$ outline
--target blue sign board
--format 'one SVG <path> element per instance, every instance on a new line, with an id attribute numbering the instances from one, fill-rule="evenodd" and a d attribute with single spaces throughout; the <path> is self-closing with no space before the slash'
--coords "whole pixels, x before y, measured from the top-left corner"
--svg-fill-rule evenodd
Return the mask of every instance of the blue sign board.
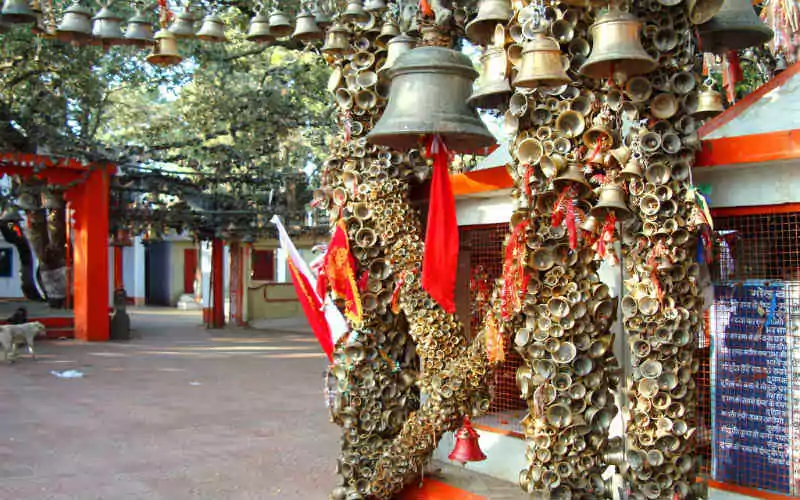
<path id="1" fill-rule="evenodd" d="M 791 447 L 789 429 L 790 417 L 789 394 L 791 369 L 787 331 L 786 291 L 782 283 L 747 283 L 716 285 L 712 324 L 713 354 L 712 382 L 713 392 L 713 478 L 719 481 L 786 494 L 790 494 Z"/>

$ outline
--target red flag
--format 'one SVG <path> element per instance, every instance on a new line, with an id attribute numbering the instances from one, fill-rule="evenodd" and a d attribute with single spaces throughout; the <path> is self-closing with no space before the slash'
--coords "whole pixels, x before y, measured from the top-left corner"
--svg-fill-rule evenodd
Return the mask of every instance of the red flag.
<path id="1" fill-rule="evenodd" d="M 333 344 L 331 331 L 321 302 L 312 285 L 304 274 L 298 270 L 290 258 L 287 262 L 298 299 L 308 320 L 314 334 L 328 358 L 332 361 Z"/>
<path id="2" fill-rule="evenodd" d="M 347 233 L 344 222 L 340 219 L 335 228 L 333 236 L 329 245 L 323 266 L 325 275 L 335 296 L 345 299 L 345 309 L 344 313 L 351 321 L 360 322 L 362 318 L 362 308 L 359 290 L 355 275 L 356 269 L 355 260 L 350 251 Z"/>
<path id="3" fill-rule="evenodd" d="M 445 311 L 451 314 L 455 312 L 455 290 L 459 242 L 459 235 L 456 215 L 455 200 L 450 182 L 448 164 L 449 154 L 440 136 L 436 135 L 429 138 L 427 146 L 427 156 L 433 158 L 433 168 L 422 272 L 421 285 Z"/>
<path id="4" fill-rule="evenodd" d="M 429 17 L 433 17 L 434 13 L 428 0 L 420 0 L 419 6 L 424 16 Z"/>

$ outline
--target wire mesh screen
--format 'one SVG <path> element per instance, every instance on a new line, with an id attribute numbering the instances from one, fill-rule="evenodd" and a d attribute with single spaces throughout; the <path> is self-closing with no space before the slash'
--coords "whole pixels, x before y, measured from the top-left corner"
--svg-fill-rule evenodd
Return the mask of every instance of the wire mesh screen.
<path id="1" fill-rule="evenodd" d="M 800 416 L 793 406 L 800 394 L 800 354 L 796 353 L 800 342 L 800 213 L 722 217 L 715 219 L 716 238 L 715 259 L 712 274 L 715 284 L 714 303 L 710 310 L 707 323 L 712 343 L 709 365 L 711 391 L 705 390 L 703 369 L 698 384 L 701 403 L 697 418 L 702 419 L 707 411 L 712 422 L 711 451 L 711 476 L 718 481 L 790 495 L 800 492 L 800 449 Z M 701 401 L 709 398 L 705 410 Z"/>
<path id="2" fill-rule="evenodd" d="M 508 224 L 493 224 L 487 225 L 462 227 L 460 235 L 461 254 L 464 264 L 469 270 L 469 289 L 470 329 L 471 335 L 476 335 L 490 304 L 491 294 L 495 281 L 500 278 L 502 271 L 504 240 L 508 232 Z M 526 407 L 525 401 L 520 398 L 520 392 L 516 382 L 516 370 L 522 363 L 521 357 L 511 347 L 513 343 L 510 334 L 505 338 L 506 354 L 505 361 L 494 369 L 491 388 L 492 402 L 488 414 L 478 419 L 476 423 L 489 427 L 510 432 L 522 433 L 520 422 L 525 415 Z"/>

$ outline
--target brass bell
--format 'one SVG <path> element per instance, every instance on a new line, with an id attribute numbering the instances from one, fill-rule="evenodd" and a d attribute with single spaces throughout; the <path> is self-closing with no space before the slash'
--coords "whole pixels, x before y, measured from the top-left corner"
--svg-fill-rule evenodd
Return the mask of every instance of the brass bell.
<path id="1" fill-rule="evenodd" d="M 496 24 L 506 24 L 511 17 L 513 13 L 510 0 L 480 0 L 477 13 L 476 18 L 467 24 L 466 29 L 467 37 L 472 41 L 480 45 L 484 45 L 489 42 L 495 30 Z"/>
<path id="2" fill-rule="evenodd" d="M 389 41 L 387 45 L 387 55 L 385 63 L 378 69 L 379 76 L 385 76 L 387 70 L 388 70 L 392 67 L 399 56 L 416 48 L 417 39 L 406 34 L 400 34 Z"/>
<path id="3" fill-rule="evenodd" d="M 416 48 L 401 55 L 393 64 L 387 75 L 392 82 L 386 111 L 366 138 L 370 143 L 388 146 L 401 151 L 416 148 L 420 137 L 429 134 L 439 134 L 450 151 L 458 153 L 473 152 L 496 143 L 495 139 L 475 111 L 467 104 L 477 72 L 473 68 L 470 59 L 465 55 L 450 49 L 434 46 L 426 46 Z"/>
<path id="4" fill-rule="evenodd" d="M 161 29 L 155 34 L 154 39 L 153 52 L 147 57 L 147 61 L 151 64 L 164 67 L 179 64 L 183 58 L 179 55 L 177 47 L 177 35 L 168 30 Z"/>
<path id="5" fill-rule="evenodd" d="M 700 119 L 705 119 L 716 115 L 724 111 L 723 99 L 721 94 L 709 86 L 708 86 L 698 95 L 698 104 L 696 110 L 691 114 Z"/>
<path id="6" fill-rule="evenodd" d="M 1 19 L 3 23 L 12 24 L 22 24 L 35 23 L 37 20 L 36 12 L 32 9 L 29 0 L 5 0 L 2 7 L 0 19 Z"/>
<path id="7" fill-rule="evenodd" d="M 364 10 L 368 12 L 381 12 L 387 9 L 387 5 L 384 0 L 368 0 L 364 6 Z"/>
<path id="8" fill-rule="evenodd" d="M 324 35 L 316 23 L 314 14 L 307 12 L 302 12 L 297 15 L 295 25 L 295 29 L 291 37 L 291 38 L 301 42 L 306 43 L 321 39 L 322 39 Z"/>
<path id="9" fill-rule="evenodd" d="M 349 0 L 344 12 L 342 12 L 340 17 L 347 22 L 366 22 L 369 18 L 369 14 L 364 9 L 362 0 Z"/>
<path id="10" fill-rule="evenodd" d="M 582 230 L 590 233 L 595 234 L 599 231 L 601 222 L 598 218 L 591 214 L 580 226 Z"/>
<path id="11" fill-rule="evenodd" d="M 591 215 L 603 220 L 607 214 L 613 212 L 619 221 L 629 216 L 631 212 L 626 203 L 626 196 L 622 186 L 612 183 L 601 186 L 597 204 L 591 210 Z"/>
<path id="12" fill-rule="evenodd" d="M 508 62 L 505 51 L 500 47 L 493 47 L 489 46 L 481 57 L 482 70 L 475 89 L 469 100 L 469 104 L 477 108 L 486 109 L 496 109 L 505 105 L 512 90 L 508 80 Z"/>
<path id="13" fill-rule="evenodd" d="M 331 26 L 331 19 L 328 13 L 322 9 L 321 9 L 317 3 L 312 10 L 312 13 L 315 14 L 315 21 L 317 25 L 320 29 L 324 31 Z"/>
<path id="14" fill-rule="evenodd" d="M 196 18 L 191 12 L 188 4 L 181 12 L 176 15 L 175 20 L 168 30 L 178 39 L 193 38 L 196 32 L 195 26 Z"/>
<path id="15" fill-rule="evenodd" d="M 553 180 L 554 187 L 559 191 L 568 185 L 574 184 L 580 187 L 582 191 L 592 190 L 592 186 L 588 183 L 581 167 L 577 162 L 570 162 L 565 172 Z"/>
<path id="16" fill-rule="evenodd" d="M 339 24 L 336 24 L 330 27 L 326 35 L 325 42 L 321 50 L 324 54 L 331 55 L 343 55 L 349 53 L 351 50 L 349 31 L 343 26 Z"/>
<path id="17" fill-rule="evenodd" d="M 269 15 L 269 24 L 271 32 L 277 39 L 291 35 L 293 31 L 289 17 L 283 12 L 276 9 Z"/>
<path id="18" fill-rule="evenodd" d="M 220 43 L 227 41 L 224 30 L 224 23 L 216 14 L 210 14 L 212 15 L 206 16 L 201 27 L 195 36 L 199 39 L 207 42 Z"/>
<path id="19" fill-rule="evenodd" d="M 546 36 L 542 33 L 536 33 L 534 39 L 524 44 L 520 69 L 513 83 L 515 87 L 529 88 L 548 87 L 557 87 L 568 83 L 572 80 L 566 73 L 559 44 L 555 39 Z"/>
<path id="20" fill-rule="evenodd" d="M 90 10 L 76 2 L 66 9 L 61 22 L 56 28 L 57 38 L 62 41 L 78 43 L 90 41 L 92 35 L 92 14 Z"/>
<path id="21" fill-rule="evenodd" d="M 101 8 L 93 18 L 93 24 L 92 33 L 94 37 L 99 40 L 105 45 L 119 45 L 126 42 L 121 27 L 123 18 L 115 13 L 107 6 Z"/>
<path id="22" fill-rule="evenodd" d="M 590 29 L 593 45 L 589 59 L 580 67 L 579 72 L 584 75 L 595 78 L 605 78 L 619 74 L 624 75 L 624 79 L 637 75 L 647 73 L 655 69 L 658 63 L 646 53 L 641 44 L 640 35 L 641 22 L 632 14 L 612 9 L 604 14 L 600 15 Z"/>
<path id="23" fill-rule="evenodd" d="M 379 34 L 376 39 L 377 45 L 382 47 L 387 45 L 390 40 L 396 36 L 400 35 L 400 30 L 398 25 L 395 21 L 391 20 L 387 20 L 383 25 Z"/>
<path id="24" fill-rule="evenodd" d="M 246 39 L 252 42 L 268 44 L 274 42 L 275 38 L 270 29 L 269 24 L 269 18 L 261 13 L 258 13 L 251 19 Z"/>
<path id="25" fill-rule="evenodd" d="M 724 0 L 722 7 L 717 14 L 707 22 L 698 26 L 701 46 L 704 52 L 723 53 L 730 50 L 739 50 L 750 47 L 762 45 L 772 39 L 773 31 L 762 22 L 756 14 L 753 6 L 749 0 Z"/>
<path id="26" fill-rule="evenodd" d="M 124 36 L 126 41 L 129 45 L 133 45 L 141 47 L 148 46 L 152 44 L 154 40 L 152 26 L 145 15 L 142 11 L 137 11 L 128 21 L 127 28 Z"/>

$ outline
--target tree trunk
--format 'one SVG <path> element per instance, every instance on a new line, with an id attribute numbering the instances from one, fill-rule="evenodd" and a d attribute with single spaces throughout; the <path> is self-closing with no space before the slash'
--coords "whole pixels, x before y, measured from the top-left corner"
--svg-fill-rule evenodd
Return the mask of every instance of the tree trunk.
<path id="1" fill-rule="evenodd" d="M 37 301 L 45 301 L 36 285 L 37 281 L 35 277 L 33 256 L 30 243 L 25 236 L 21 228 L 17 222 L 7 222 L 0 225 L 0 233 L 7 242 L 14 245 L 19 254 L 20 264 L 19 274 L 23 296 L 28 300 Z"/>

